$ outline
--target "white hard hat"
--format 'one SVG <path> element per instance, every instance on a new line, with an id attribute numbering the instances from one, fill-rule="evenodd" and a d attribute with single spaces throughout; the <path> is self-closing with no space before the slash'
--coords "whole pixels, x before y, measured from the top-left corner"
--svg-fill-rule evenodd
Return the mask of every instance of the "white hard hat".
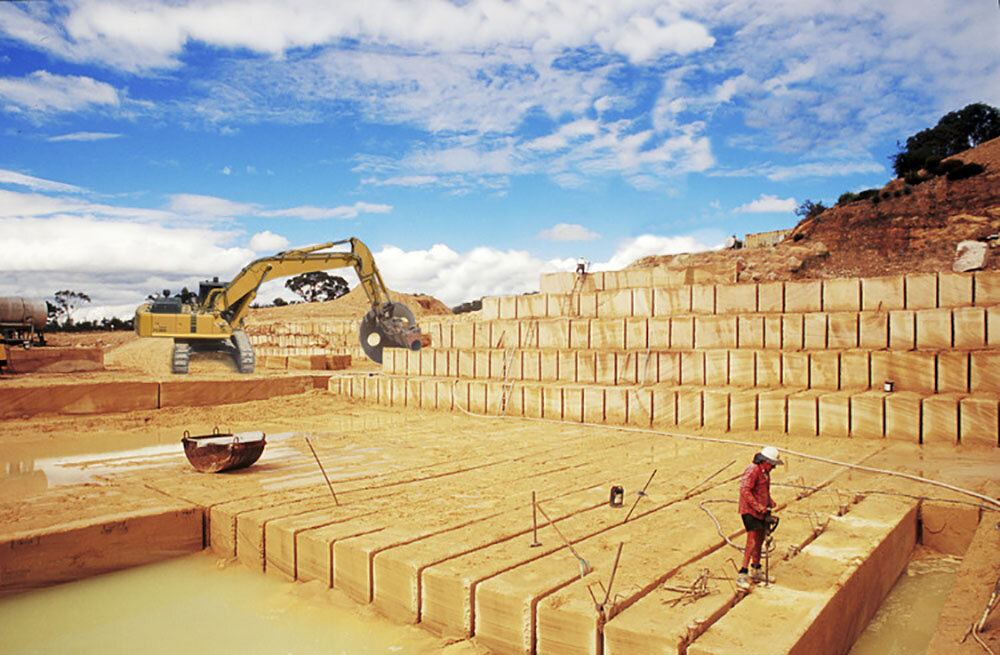
<path id="1" fill-rule="evenodd" d="M 766 446 L 761 450 L 760 454 L 769 462 L 773 465 L 776 466 L 783 463 L 780 458 L 778 449 L 772 446 Z"/>

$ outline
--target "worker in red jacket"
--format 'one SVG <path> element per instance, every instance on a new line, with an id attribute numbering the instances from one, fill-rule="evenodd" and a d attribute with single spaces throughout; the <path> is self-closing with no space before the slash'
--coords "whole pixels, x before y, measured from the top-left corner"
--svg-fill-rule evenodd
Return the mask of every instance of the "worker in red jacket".
<path id="1" fill-rule="evenodd" d="M 777 448 L 768 445 L 754 456 L 752 463 L 747 467 L 742 476 L 739 495 L 739 509 L 746 531 L 746 543 L 742 565 L 738 577 L 737 583 L 741 588 L 748 589 L 751 583 L 764 582 L 764 575 L 761 570 L 761 553 L 765 538 L 771 508 L 775 506 L 770 494 L 770 473 L 773 468 L 782 463 Z M 748 571 L 748 564 L 752 566 L 752 573 Z"/>

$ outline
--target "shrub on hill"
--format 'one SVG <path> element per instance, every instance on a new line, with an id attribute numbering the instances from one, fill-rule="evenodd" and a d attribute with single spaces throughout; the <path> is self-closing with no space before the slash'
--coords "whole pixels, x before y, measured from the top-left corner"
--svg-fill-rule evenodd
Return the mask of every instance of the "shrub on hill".
<path id="1" fill-rule="evenodd" d="M 926 166 L 929 159 L 943 159 L 989 140 L 1000 136 L 1000 110 L 984 103 L 974 103 L 954 112 L 950 112 L 941 118 L 935 127 L 923 130 L 907 138 L 905 146 L 899 146 L 899 152 L 892 157 L 893 167 L 897 177 L 904 177 L 909 171 L 916 171 L 923 167 L 930 171 Z"/>
<path id="2" fill-rule="evenodd" d="M 979 174 L 985 171 L 985 167 L 977 163 L 966 163 L 949 171 L 946 178 L 950 181 L 955 181 L 965 179 Z"/>

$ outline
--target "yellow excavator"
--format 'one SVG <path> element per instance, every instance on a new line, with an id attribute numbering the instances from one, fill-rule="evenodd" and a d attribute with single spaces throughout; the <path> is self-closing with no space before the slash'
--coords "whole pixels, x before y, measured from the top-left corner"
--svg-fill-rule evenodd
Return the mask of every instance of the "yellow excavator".
<path id="1" fill-rule="evenodd" d="M 372 307 L 361 320 L 359 336 L 363 351 L 374 361 L 381 364 L 383 347 L 400 347 L 418 351 L 421 347 L 421 334 L 411 310 L 402 303 L 392 301 L 369 249 L 359 239 L 351 238 L 288 251 L 257 259 L 246 266 L 228 283 L 220 282 L 218 278 L 200 283 L 198 297 L 187 304 L 178 297 L 160 297 L 137 308 L 133 327 L 140 337 L 174 338 L 172 368 L 174 373 L 183 374 L 188 372 L 192 352 L 223 352 L 233 355 L 239 373 L 253 373 L 255 365 L 253 348 L 243 328 L 244 318 L 262 283 L 266 280 L 324 270 L 353 266 Z M 350 251 L 332 251 L 328 249 L 350 243 Z"/>

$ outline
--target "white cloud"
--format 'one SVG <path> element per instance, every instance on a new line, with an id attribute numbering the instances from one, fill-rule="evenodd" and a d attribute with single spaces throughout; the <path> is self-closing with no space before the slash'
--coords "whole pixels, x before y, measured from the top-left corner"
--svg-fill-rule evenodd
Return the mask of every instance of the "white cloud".
<path id="1" fill-rule="evenodd" d="M 50 142 L 75 141 L 95 141 L 119 138 L 123 135 L 119 133 L 93 132 L 77 132 L 50 137 L 46 140 Z"/>
<path id="2" fill-rule="evenodd" d="M 40 191 L 45 191 L 71 193 L 83 192 L 82 188 L 72 185 L 43 179 L 23 174 L 8 170 L 0 169 L 0 184 L 5 184 L 21 186 Z"/>
<path id="3" fill-rule="evenodd" d="M 170 210 L 185 214 L 203 217 L 216 218 L 242 216 L 254 213 L 256 206 L 248 203 L 239 203 L 216 197 L 193 194 L 176 194 L 171 196 L 168 206 Z"/>
<path id="4" fill-rule="evenodd" d="M 636 236 L 621 241 L 610 259 L 606 262 L 592 264 L 591 269 L 596 271 L 609 270 L 619 270 L 626 267 L 639 258 L 654 255 L 668 255 L 701 252 L 717 248 L 719 244 L 709 245 L 700 242 L 694 236 L 661 236 L 649 234 Z"/>
<path id="5" fill-rule="evenodd" d="M 227 165 L 220 169 L 220 173 L 227 176 L 231 175 L 232 169 L 231 171 L 231 167 Z"/>
<path id="6" fill-rule="evenodd" d="M 367 203 L 359 201 L 351 205 L 328 208 L 324 207 L 304 206 L 278 210 L 268 210 L 256 212 L 260 216 L 272 218 L 280 218 L 284 217 L 308 220 L 339 219 L 348 219 L 355 218 L 362 213 L 369 214 L 383 214 L 391 212 L 392 205 Z"/>
<path id="7" fill-rule="evenodd" d="M 742 205 L 732 211 L 739 213 L 764 213 L 781 212 L 785 213 L 794 211 L 798 205 L 794 197 L 782 199 L 774 195 L 762 194 L 758 199 Z"/>
<path id="8" fill-rule="evenodd" d="M 39 69 L 23 78 L 0 78 L 0 98 L 8 104 L 8 108 L 16 107 L 32 113 L 79 111 L 96 106 L 108 106 L 117 107 L 120 103 L 118 92 L 110 85 L 88 77 L 56 75 Z"/>
<path id="9" fill-rule="evenodd" d="M 812 177 L 822 178 L 844 176 L 858 174 L 872 174 L 885 173 L 887 168 L 868 157 L 867 159 L 842 160 L 833 159 L 824 161 L 809 161 L 791 165 L 762 164 L 741 169 L 727 170 L 710 170 L 709 175 L 719 177 L 753 177 L 762 176 L 772 181 L 784 181 Z"/>
<path id="10" fill-rule="evenodd" d="M 361 180 L 362 184 L 378 186 L 390 186 L 419 187 L 426 186 L 438 183 L 442 179 L 436 176 L 422 175 L 408 175 L 406 176 L 396 176 L 379 179 L 375 177 L 371 177 Z"/>
<path id="11" fill-rule="evenodd" d="M 290 243 L 288 239 L 280 235 L 268 231 L 264 231 L 253 235 L 249 243 L 249 248 L 257 252 L 261 252 L 282 251 L 287 249 Z"/>
<path id="12" fill-rule="evenodd" d="M 600 234 L 594 232 L 578 224 L 562 223 L 558 223 L 549 228 L 541 231 L 537 236 L 542 239 L 553 241 L 588 241 L 600 238 Z"/>

